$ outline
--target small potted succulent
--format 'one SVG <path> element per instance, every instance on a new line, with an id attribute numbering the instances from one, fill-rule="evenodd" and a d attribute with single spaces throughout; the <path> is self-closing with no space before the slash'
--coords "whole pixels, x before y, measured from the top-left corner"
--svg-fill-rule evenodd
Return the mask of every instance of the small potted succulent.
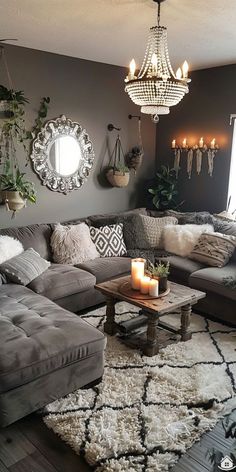
<path id="1" fill-rule="evenodd" d="M 106 175 L 107 179 L 112 186 L 115 187 L 122 188 L 127 186 L 129 182 L 130 175 L 128 167 L 122 164 L 117 164 L 113 167 L 108 167 L 106 171 Z"/>
<path id="2" fill-rule="evenodd" d="M 141 147 L 136 146 L 132 148 L 130 152 L 126 154 L 126 162 L 129 168 L 129 169 L 133 169 L 135 173 L 140 167 L 142 163 L 144 153 Z"/>
<path id="3" fill-rule="evenodd" d="M 147 266 L 145 272 L 149 277 L 156 279 L 159 281 L 159 286 L 160 292 L 166 291 L 168 287 L 168 276 L 170 272 L 170 263 L 168 262 L 161 262 L 155 263 L 153 264 L 149 259 L 147 262 Z"/>

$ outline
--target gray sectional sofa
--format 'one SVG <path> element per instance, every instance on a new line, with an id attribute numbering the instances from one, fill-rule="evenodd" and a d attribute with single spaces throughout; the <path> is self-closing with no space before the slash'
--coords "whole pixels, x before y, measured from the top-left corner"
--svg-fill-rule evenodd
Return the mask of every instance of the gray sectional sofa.
<path id="1" fill-rule="evenodd" d="M 76 389 L 98 381 L 103 373 L 103 360 L 105 341 L 104 335 L 75 314 L 104 301 L 103 296 L 93 288 L 96 283 L 127 274 L 130 270 L 130 257 L 140 255 L 151 256 L 140 249 L 136 251 L 128 250 L 127 257 L 100 258 L 81 264 L 76 267 L 52 263 L 49 269 L 26 287 L 12 283 L 0 284 L 0 425 L 4 426 L 13 422 L 52 401 Z M 222 269 L 206 267 L 199 263 L 177 256 L 153 251 L 152 258 L 168 257 L 171 264 L 171 279 L 176 281 L 207 292 L 207 297 L 195 307 L 206 314 L 212 315 L 220 320 L 236 324 L 236 290 L 225 286 L 222 281 L 224 277 L 232 276 L 236 278 L 236 252 L 228 265 Z M 21 241 L 25 249 L 32 247 L 45 259 L 52 261 L 50 240 L 54 224 L 35 224 L 18 228 L 1 229 L 0 234 L 11 236 Z M 216 230 L 222 227 L 222 232 L 229 231 L 236 236 L 236 224 L 230 226 L 219 221 L 210 215 L 188 214 L 177 213 L 179 223 L 202 223 L 211 218 Z M 68 222 L 74 225 L 84 220 L 88 225 L 99 226 L 124 221 L 133 211 L 119 214 L 92 216 L 88 218 Z M 163 216 L 158 213 L 153 214 L 144 209 L 135 209 L 134 213 L 148 214 L 152 216 Z"/>

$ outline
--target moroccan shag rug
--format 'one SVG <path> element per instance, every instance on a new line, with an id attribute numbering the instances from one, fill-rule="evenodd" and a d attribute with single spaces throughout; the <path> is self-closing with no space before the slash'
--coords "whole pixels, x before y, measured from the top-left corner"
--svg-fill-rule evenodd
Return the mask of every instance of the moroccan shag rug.
<path id="1" fill-rule="evenodd" d="M 117 337 L 108 337 L 104 377 L 100 384 L 87 390 L 79 390 L 47 406 L 44 412 L 44 422 L 92 466 L 96 472 L 163 472 L 169 470 L 194 442 L 198 441 L 203 433 L 213 428 L 219 419 L 236 407 L 236 330 L 207 320 L 197 315 L 193 315 L 192 320 L 193 340 L 170 345 L 161 350 L 159 354 L 151 358 L 144 356 L 137 350 L 129 348 Z M 118 323 L 137 316 L 138 311 L 135 307 L 123 302 L 116 305 Z M 105 307 L 94 310 L 83 317 L 89 322 L 101 330 L 105 317 Z M 162 318 L 175 326 L 180 326 L 179 314 L 175 313 Z"/>

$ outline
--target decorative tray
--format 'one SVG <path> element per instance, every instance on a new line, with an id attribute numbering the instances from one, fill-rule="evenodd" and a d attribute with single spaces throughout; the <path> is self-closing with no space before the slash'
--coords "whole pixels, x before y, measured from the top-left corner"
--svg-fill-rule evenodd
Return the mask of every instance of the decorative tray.
<path id="1" fill-rule="evenodd" d="M 161 298 L 168 295 L 170 292 L 170 288 L 168 287 L 166 291 L 160 292 L 159 296 L 157 297 L 151 296 L 147 294 L 143 294 L 139 291 L 132 289 L 131 283 L 131 279 L 130 281 L 123 282 L 119 287 L 119 292 L 126 296 L 130 298 L 142 300 L 151 300 Z"/>

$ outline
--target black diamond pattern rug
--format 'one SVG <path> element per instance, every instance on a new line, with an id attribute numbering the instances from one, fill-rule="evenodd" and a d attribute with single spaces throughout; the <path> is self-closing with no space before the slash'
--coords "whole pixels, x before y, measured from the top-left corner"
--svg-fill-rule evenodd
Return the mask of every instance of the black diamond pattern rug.
<path id="1" fill-rule="evenodd" d="M 105 366 L 103 381 L 95 387 L 87 390 L 79 390 L 47 406 L 44 411 L 44 422 L 92 466 L 96 472 L 159 472 L 168 471 L 194 442 L 198 441 L 203 433 L 212 428 L 220 418 L 236 407 L 236 330 L 193 314 L 192 323 L 193 338 L 189 342 L 172 344 L 161 350 L 158 355 L 151 358 L 142 355 L 139 351 L 129 348 L 117 337 L 108 337 Z M 138 310 L 134 307 L 123 302 L 116 305 L 118 323 L 137 316 Z M 88 322 L 102 330 L 105 317 L 105 307 L 94 310 L 84 317 Z M 162 318 L 175 326 L 180 326 L 179 314 L 175 313 Z"/>

